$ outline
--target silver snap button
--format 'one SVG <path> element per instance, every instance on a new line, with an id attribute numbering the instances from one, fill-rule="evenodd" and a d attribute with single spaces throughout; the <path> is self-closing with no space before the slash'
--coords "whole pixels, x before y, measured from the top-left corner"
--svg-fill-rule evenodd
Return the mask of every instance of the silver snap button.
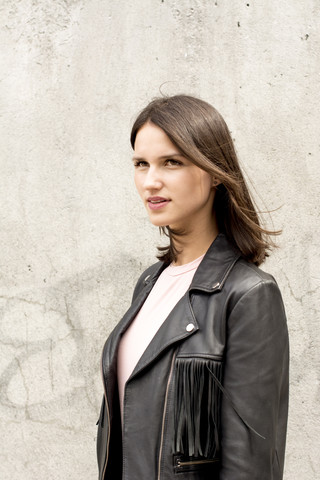
<path id="1" fill-rule="evenodd" d="M 214 284 L 212 288 L 218 288 L 220 285 L 220 283 L 218 282 Z"/>
<path id="2" fill-rule="evenodd" d="M 190 323 L 186 326 L 186 331 L 189 332 L 190 332 L 195 328 L 194 324 Z"/>

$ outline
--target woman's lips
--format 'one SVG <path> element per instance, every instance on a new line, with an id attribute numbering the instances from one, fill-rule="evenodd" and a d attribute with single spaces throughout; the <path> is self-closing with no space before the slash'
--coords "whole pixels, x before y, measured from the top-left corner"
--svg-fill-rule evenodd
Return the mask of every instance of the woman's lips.
<path id="1" fill-rule="evenodd" d="M 162 208 L 168 204 L 170 200 L 167 199 L 162 197 L 149 197 L 147 200 L 148 207 L 152 210 L 157 210 Z"/>

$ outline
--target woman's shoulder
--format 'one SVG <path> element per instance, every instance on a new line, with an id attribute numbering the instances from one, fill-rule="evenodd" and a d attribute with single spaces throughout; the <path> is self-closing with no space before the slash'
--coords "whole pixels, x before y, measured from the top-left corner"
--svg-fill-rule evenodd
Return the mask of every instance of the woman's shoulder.
<path id="1" fill-rule="evenodd" d="M 276 284 L 276 281 L 272 274 L 268 273 L 259 266 L 259 267 L 241 257 L 240 257 L 238 261 L 235 265 L 233 272 L 234 274 L 239 276 L 239 281 L 241 277 L 246 281 L 253 284 L 260 283 L 266 283 L 270 282 Z"/>
<path id="2" fill-rule="evenodd" d="M 233 299 L 233 304 L 237 304 L 240 300 L 246 302 L 248 298 L 255 301 L 258 309 L 260 303 L 267 297 L 269 301 L 280 302 L 282 305 L 282 298 L 280 290 L 274 277 L 269 273 L 242 258 L 240 258 L 236 263 L 230 274 L 226 283 L 226 286 Z"/>
<path id="3" fill-rule="evenodd" d="M 240 251 L 225 235 L 220 233 L 216 238 L 209 248 L 195 275 L 193 283 L 193 287 L 199 289 L 206 288 L 207 292 L 222 291 L 226 291 L 241 295 L 258 285 L 271 285 L 278 286 L 274 277 L 243 257 Z"/>
<path id="4" fill-rule="evenodd" d="M 238 262 L 237 261 L 233 270 L 233 274 L 240 286 L 242 280 L 247 286 L 248 289 L 258 284 L 271 284 L 278 285 L 273 275 L 267 272 L 261 268 L 241 257 Z"/>

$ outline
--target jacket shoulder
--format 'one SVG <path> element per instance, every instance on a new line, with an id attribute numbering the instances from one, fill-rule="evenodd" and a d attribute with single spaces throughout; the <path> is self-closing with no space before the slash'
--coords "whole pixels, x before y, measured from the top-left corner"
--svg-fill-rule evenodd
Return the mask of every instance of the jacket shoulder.
<path id="1" fill-rule="evenodd" d="M 228 281 L 236 286 L 240 293 L 244 294 L 256 286 L 260 284 L 272 285 L 278 288 L 277 282 L 273 276 L 255 265 L 249 262 L 242 258 L 240 258 L 236 263 L 230 273 Z"/>
<path id="2" fill-rule="evenodd" d="M 279 299 L 280 303 L 282 303 L 282 297 L 277 283 L 274 277 L 260 268 L 240 257 L 230 272 L 225 284 L 224 289 L 228 299 L 229 309 L 229 313 L 239 301 L 252 296 L 257 299 L 256 300 L 259 305 L 259 299 L 267 294 Z"/>

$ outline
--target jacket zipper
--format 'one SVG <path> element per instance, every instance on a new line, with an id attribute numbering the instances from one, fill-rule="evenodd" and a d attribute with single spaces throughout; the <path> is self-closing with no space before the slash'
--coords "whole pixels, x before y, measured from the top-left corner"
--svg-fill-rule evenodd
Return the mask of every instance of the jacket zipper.
<path id="1" fill-rule="evenodd" d="M 161 436 L 159 452 L 158 471 L 158 475 L 157 479 L 160 480 L 161 462 L 163 446 L 164 435 L 164 431 L 166 412 L 168 398 L 169 388 L 173 372 L 174 362 L 176 357 L 177 351 L 175 351 L 172 358 L 170 370 L 167 383 L 166 390 L 164 405 L 163 412 L 162 423 Z"/>
<path id="2" fill-rule="evenodd" d="M 202 460 L 184 461 L 177 460 L 177 466 L 178 468 L 181 467 L 195 465 L 210 463 L 213 463 L 218 461 L 218 459 L 204 459 Z"/>
<path id="3" fill-rule="evenodd" d="M 104 392 L 105 398 L 105 402 L 107 414 L 108 431 L 107 440 L 107 447 L 105 463 L 102 475 L 101 480 L 104 480 L 104 478 L 107 466 L 109 454 L 110 433 L 110 416 L 108 402 L 107 394 L 106 389 L 105 382 L 103 374 L 103 369 L 102 365 L 103 357 L 103 353 L 102 351 L 101 362 L 101 372 L 103 383 Z"/>

